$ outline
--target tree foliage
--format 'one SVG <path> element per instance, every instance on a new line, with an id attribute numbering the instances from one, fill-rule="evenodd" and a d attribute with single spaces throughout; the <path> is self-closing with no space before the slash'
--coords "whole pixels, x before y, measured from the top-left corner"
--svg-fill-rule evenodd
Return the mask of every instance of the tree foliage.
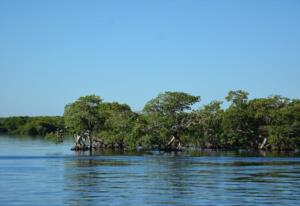
<path id="1" fill-rule="evenodd" d="M 16 117 L 0 118 L 0 132 L 4 133 L 51 137 L 57 131 L 62 129 L 69 134 L 82 134 L 89 130 L 94 140 L 104 147 L 134 149 L 140 147 L 146 148 L 157 147 L 161 149 L 166 149 L 170 147 L 170 142 L 178 148 L 178 145 L 186 147 L 196 147 L 218 149 L 260 149 L 287 150 L 300 149 L 300 100 L 296 99 L 292 100 L 281 96 L 275 95 L 265 98 L 248 99 L 249 93 L 242 90 L 230 91 L 225 98 L 229 104 L 227 108 L 223 107 L 221 101 L 215 101 L 196 109 L 195 104 L 200 101 L 200 97 L 182 92 L 168 92 L 162 93 L 148 102 L 141 113 L 132 111 L 128 105 L 115 102 L 103 102 L 99 96 L 91 95 L 82 97 L 66 106 L 63 117 Z"/>
<path id="2" fill-rule="evenodd" d="M 0 132 L 4 133 L 15 134 L 27 135 L 34 136 L 43 136 L 43 137 L 48 133 L 54 132 L 58 130 L 59 129 L 64 129 L 64 122 L 62 117 L 56 116 L 52 117 L 46 116 L 34 117 L 30 117 L 24 116 L 26 117 L 12 117 L 4 118 L 0 119 Z"/>
<path id="3" fill-rule="evenodd" d="M 93 132 L 100 123 L 101 121 L 101 116 L 99 113 L 100 109 L 99 111 L 100 104 L 103 100 L 98 96 L 93 95 L 89 95 L 89 96 L 80 97 L 78 100 L 73 103 L 66 105 L 64 113 L 65 125 L 68 130 L 74 133 L 80 133 L 88 131 Z"/>
<path id="4" fill-rule="evenodd" d="M 168 142 L 172 137 L 179 142 L 181 142 L 180 138 L 187 129 L 187 113 L 191 108 L 194 104 L 200 101 L 200 97 L 181 92 L 166 92 L 160 94 L 155 98 L 149 101 L 145 106 L 143 110 L 145 116 L 146 116 L 149 129 L 149 133 L 152 137 L 151 139 L 153 144 L 157 144 L 161 147 L 166 146 Z"/>

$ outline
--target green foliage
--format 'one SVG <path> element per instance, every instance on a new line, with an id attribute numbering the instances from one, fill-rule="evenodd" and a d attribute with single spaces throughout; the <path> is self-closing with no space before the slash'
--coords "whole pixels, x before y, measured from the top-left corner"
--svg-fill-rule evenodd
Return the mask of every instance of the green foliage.
<path id="1" fill-rule="evenodd" d="M 257 135 L 256 131 L 257 129 L 255 124 L 254 115 L 255 115 L 251 109 L 249 109 L 249 104 L 248 97 L 249 93 L 241 90 L 235 91 L 230 91 L 225 99 L 232 103 L 226 111 L 225 111 L 222 123 L 223 133 L 222 143 L 223 143 L 225 147 L 232 148 L 258 148 L 259 141 L 256 139 Z"/>
<path id="2" fill-rule="evenodd" d="M 245 91 L 241 90 L 238 90 L 234 91 L 229 91 L 228 95 L 224 98 L 229 102 L 232 102 L 232 106 L 234 107 L 241 108 L 247 104 L 248 98 L 249 93 Z"/>
<path id="3" fill-rule="evenodd" d="M 155 98 L 149 101 L 145 106 L 143 110 L 146 113 L 158 113 L 164 115 L 174 115 L 175 113 L 182 112 L 185 110 L 190 110 L 192 105 L 196 104 L 195 103 L 200 101 L 200 97 L 198 96 L 193 96 L 189 94 L 182 92 L 167 92 L 159 94 L 156 98 Z"/>
<path id="4" fill-rule="evenodd" d="M 0 118 L 0 133 L 7 133 L 8 132 L 8 128 L 5 127 L 3 123 L 4 119 L 2 118 Z"/>
<path id="5" fill-rule="evenodd" d="M 63 129 L 64 127 L 63 118 L 61 117 L 56 116 L 52 117 L 46 116 L 41 116 L 39 117 L 10 117 L 2 119 L 2 130 L 6 133 L 13 134 L 17 134 L 35 136 L 44 136 L 48 133 L 54 132 L 58 129 Z"/>
<path id="6" fill-rule="evenodd" d="M 194 136 L 194 143 L 195 143 L 199 146 L 207 148 L 222 148 L 222 144 L 221 140 L 222 134 L 222 120 L 224 113 L 224 112 L 221 108 L 221 106 L 222 102 L 218 101 L 214 101 L 207 105 L 206 105 L 201 109 L 199 109 L 193 112 L 193 119 L 190 121 L 194 124 L 189 128 L 191 132 L 191 136 L 189 139 L 193 138 Z"/>
<path id="7" fill-rule="evenodd" d="M 26 124 L 29 118 L 30 117 L 8 117 L 10 118 L 5 118 L 3 121 L 3 127 L 7 129 L 6 130 L 10 133 L 16 133 L 17 130 Z"/>
<path id="8" fill-rule="evenodd" d="M 137 141 L 132 141 L 132 137 L 133 129 L 135 123 L 135 119 L 136 119 L 138 115 L 136 113 L 132 112 L 129 106 L 124 104 L 120 104 L 113 102 L 115 103 L 102 103 L 99 108 L 99 114 L 102 114 L 102 124 L 98 128 L 97 132 L 97 136 L 103 140 L 108 144 L 112 144 L 125 145 L 129 147 L 135 147 L 134 143 Z"/>
<path id="9" fill-rule="evenodd" d="M 81 97 L 74 102 L 65 106 L 64 117 L 16 117 L 0 118 L 0 133 L 21 134 L 35 136 L 41 136 L 53 140 L 62 140 L 56 132 L 62 130 L 71 134 L 82 134 L 87 131 L 91 131 L 91 136 L 110 148 L 118 148 L 135 149 L 140 146 L 148 150 L 154 146 L 163 149 L 168 148 L 170 139 L 174 139 L 184 146 L 218 149 L 258 149 L 287 150 L 300 149 L 300 99 L 291 100 L 277 95 L 264 98 L 248 99 L 248 92 L 238 90 L 229 92 L 226 98 L 229 104 L 228 108 L 223 108 L 221 101 L 214 101 L 200 108 L 192 110 L 194 104 L 200 101 L 200 97 L 181 92 L 169 92 L 161 93 L 155 98 L 148 102 L 141 113 L 133 112 L 128 105 L 115 102 L 103 102 L 99 96 L 92 95 Z"/>
<path id="10" fill-rule="evenodd" d="M 65 107 L 64 115 L 65 125 L 67 129 L 71 132 L 75 133 L 79 133 L 84 132 L 88 130 L 92 132 L 94 131 L 101 121 L 101 115 L 99 114 L 99 110 L 100 104 L 102 101 L 100 97 L 94 95 L 90 95 L 88 96 L 80 97 L 78 100 L 73 103 L 69 104 Z"/>
<path id="11" fill-rule="evenodd" d="M 300 148 L 300 103 L 297 101 L 293 101 L 289 103 L 286 106 L 282 107 L 275 112 L 275 120 L 273 124 L 269 126 L 270 142 L 272 148 L 276 150 L 290 150 L 296 148 Z"/>
<path id="12" fill-rule="evenodd" d="M 149 138 L 152 143 L 162 147 L 166 146 L 168 142 L 172 136 L 179 140 L 184 133 L 187 129 L 187 121 L 188 117 L 187 113 L 191 108 L 191 106 L 200 101 L 200 96 L 193 96 L 189 94 L 181 92 L 166 92 L 160 94 L 155 98 L 149 101 L 145 106 L 143 110 L 144 114 L 146 118 L 149 129 L 148 135 L 153 136 Z"/>

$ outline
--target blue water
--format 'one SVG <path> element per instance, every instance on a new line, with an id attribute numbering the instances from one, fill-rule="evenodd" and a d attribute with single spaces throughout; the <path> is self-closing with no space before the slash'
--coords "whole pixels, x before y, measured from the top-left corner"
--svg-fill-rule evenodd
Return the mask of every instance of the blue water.
<path id="1" fill-rule="evenodd" d="M 96 154 L 82 153 L 76 153 L 69 150 L 72 145 L 71 140 L 58 145 L 41 140 L 22 137 L 16 138 L 0 136 L 0 206 L 23 205 L 124 205 L 132 206 L 155 205 L 275 205 L 299 205 L 300 199 L 300 158 L 296 155 L 270 155 L 228 152 L 223 154 L 219 152 L 170 154 L 164 153 L 124 153 L 100 152 Z"/>

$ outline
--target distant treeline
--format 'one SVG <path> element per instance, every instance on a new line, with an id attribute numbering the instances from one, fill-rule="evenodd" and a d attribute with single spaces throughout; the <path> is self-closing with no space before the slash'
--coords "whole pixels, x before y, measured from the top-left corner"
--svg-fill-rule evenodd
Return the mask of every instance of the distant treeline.
<path id="1" fill-rule="evenodd" d="M 63 117 L 59 116 L 43 116 L 35 117 L 21 116 L 17 116 L 19 117 L 14 117 L 0 118 L 0 133 L 4 133 L 22 135 L 39 136 L 43 137 L 47 135 L 47 134 L 54 133 L 58 130 L 60 129 L 64 129 L 64 121 Z"/>
<path id="2" fill-rule="evenodd" d="M 133 149 L 139 147 L 147 148 L 156 147 L 160 149 L 179 149 L 183 147 L 195 147 L 215 149 L 259 149 L 282 150 L 292 150 L 300 148 L 300 99 L 288 99 L 288 98 L 276 95 L 265 98 L 248 99 L 248 93 L 241 90 L 229 92 L 225 99 L 229 102 L 229 106 L 224 110 L 221 101 L 214 101 L 197 109 L 192 109 L 193 105 L 200 101 L 200 97 L 181 92 L 166 92 L 149 101 L 141 112 L 133 112 L 129 106 L 125 104 L 103 102 L 99 96 L 92 95 L 81 97 L 76 101 L 66 106 L 63 117 L 12 117 L 0 119 L 0 132 L 5 133 L 43 136 L 55 133 L 58 129 L 63 129 L 65 133 L 81 135 L 88 131 L 94 140 L 109 148 L 122 148 Z"/>

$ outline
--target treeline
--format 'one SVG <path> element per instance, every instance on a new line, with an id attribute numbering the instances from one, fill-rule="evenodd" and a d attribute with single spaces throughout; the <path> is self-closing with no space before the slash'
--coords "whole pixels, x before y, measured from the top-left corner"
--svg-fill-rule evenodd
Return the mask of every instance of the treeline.
<path id="1" fill-rule="evenodd" d="M 14 134 L 22 135 L 39 136 L 44 137 L 47 135 L 54 134 L 56 131 L 65 129 L 64 128 L 64 121 L 63 117 L 57 116 L 46 116 L 34 117 L 23 116 L 19 117 L 16 117 L 0 118 L 0 133 L 6 133 L 16 135 Z"/>
<path id="2" fill-rule="evenodd" d="M 142 112 L 138 113 L 132 111 L 128 105 L 102 102 L 100 97 L 92 95 L 79 98 L 77 101 L 66 106 L 64 115 L 65 119 L 65 126 L 73 133 L 79 134 L 87 130 L 91 132 L 93 138 L 99 140 L 100 146 L 109 147 L 116 147 L 135 148 L 141 146 L 145 148 L 149 148 L 155 146 L 161 149 L 179 149 L 183 147 L 195 147 L 217 149 L 261 149 L 284 150 L 291 150 L 300 148 L 300 100 L 297 99 L 293 100 L 279 96 L 271 96 L 267 98 L 260 98 L 249 100 L 247 92 L 240 90 L 235 91 L 230 91 L 225 99 L 229 102 L 228 108 L 224 110 L 221 106 L 223 102 L 215 101 L 198 109 L 192 110 L 192 106 L 200 101 L 200 97 L 181 92 L 168 92 L 162 93 L 147 103 Z"/>
<path id="3" fill-rule="evenodd" d="M 103 102 L 99 96 L 92 95 L 81 97 L 76 101 L 66 106 L 63 117 L 13 117 L 0 120 L 0 131 L 12 133 L 35 135 L 43 135 L 64 127 L 64 131 L 70 134 L 84 135 L 88 131 L 93 143 L 93 147 L 118 148 L 134 149 L 138 147 L 149 148 L 155 147 L 168 150 L 179 149 L 186 147 L 194 147 L 214 149 L 244 149 L 289 150 L 300 149 L 300 100 L 277 96 L 272 96 L 265 98 L 248 99 L 248 93 L 241 90 L 229 92 L 225 99 L 230 105 L 224 110 L 221 101 L 214 101 L 197 109 L 192 109 L 194 105 L 200 101 L 200 97 L 181 92 L 168 92 L 162 93 L 147 103 L 142 112 L 134 112 L 128 105 L 124 104 Z"/>

